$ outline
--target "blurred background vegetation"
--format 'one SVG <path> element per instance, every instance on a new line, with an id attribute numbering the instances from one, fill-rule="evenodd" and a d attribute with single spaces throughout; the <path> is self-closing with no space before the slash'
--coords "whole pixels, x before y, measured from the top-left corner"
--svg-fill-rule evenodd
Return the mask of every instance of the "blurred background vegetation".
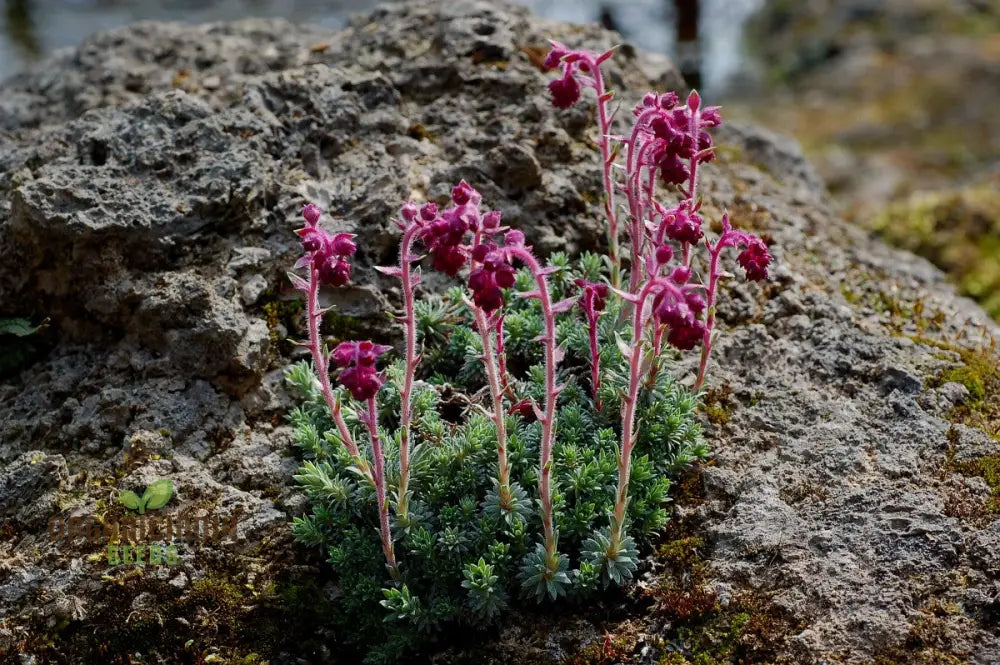
<path id="1" fill-rule="evenodd" d="M 994 317 L 1000 319 L 1000 0 L 518 0 L 543 16 L 578 22 L 602 22 L 641 47 L 671 55 L 711 102 L 727 105 L 729 118 L 748 119 L 798 137 L 848 218 L 895 243 L 923 255 L 950 273 L 962 292 L 979 300 Z M 91 33 L 145 18 L 197 22 L 255 16 L 275 16 L 331 27 L 343 26 L 350 14 L 372 8 L 376 0 L 4 0 L 3 30 L 0 34 L 0 77 L 11 76 L 58 48 L 75 45 Z"/>

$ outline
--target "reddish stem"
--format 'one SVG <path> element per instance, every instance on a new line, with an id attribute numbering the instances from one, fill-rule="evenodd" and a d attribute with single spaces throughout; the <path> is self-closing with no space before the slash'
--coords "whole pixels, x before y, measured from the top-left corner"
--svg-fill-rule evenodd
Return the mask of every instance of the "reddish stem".
<path id="1" fill-rule="evenodd" d="M 542 509 L 543 530 L 547 565 L 550 571 L 554 571 L 559 562 L 556 550 L 556 536 L 554 528 L 552 512 L 551 480 L 552 452 L 556 422 L 556 407 L 559 391 L 555 385 L 557 363 L 555 329 L 555 319 L 546 276 L 533 254 L 526 247 L 508 247 L 509 251 L 526 265 L 532 273 L 536 281 L 537 293 L 541 306 L 545 328 L 543 337 L 545 361 L 545 412 L 540 418 L 543 427 L 540 450 L 539 492 Z"/>
<path id="2" fill-rule="evenodd" d="M 502 508 L 509 508 L 510 494 L 510 469 L 507 457 L 505 416 L 503 405 L 503 387 L 500 380 L 489 323 L 485 314 L 480 307 L 473 306 L 474 319 L 477 330 L 482 340 L 483 352 L 483 363 L 486 370 L 493 406 L 493 418 L 497 431 L 497 451 L 498 457 L 500 502 Z"/>
<path id="3" fill-rule="evenodd" d="M 603 74 L 597 60 L 590 59 L 586 63 L 593 77 L 594 87 L 597 97 L 597 106 L 599 130 L 598 144 L 601 152 L 603 185 L 605 190 L 604 208 L 608 224 L 609 256 L 612 265 L 611 276 L 612 285 L 618 288 L 621 262 L 619 254 L 618 236 L 619 232 L 617 214 L 615 206 L 615 186 L 612 173 L 614 158 L 612 149 L 610 145 L 611 117 L 608 111 L 608 102 L 612 99 L 612 95 L 606 92 Z"/>
<path id="4" fill-rule="evenodd" d="M 588 307 L 586 313 L 588 325 L 589 347 L 591 358 L 591 373 L 593 397 L 596 409 L 600 412 L 602 405 L 599 397 L 600 381 L 600 361 L 598 341 L 598 331 L 597 326 L 599 314 L 592 307 Z"/>
<path id="5" fill-rule="evenodd" d="M 400 478 L 397 496 L 397 515 L 405 522 L 408 515 L 408 484 L 410 472 L 410 454 L 411 450 L 410 435 L 412 412 L 412 388 L 419 361 L 416 348 L 417 337 L 415 317 L 414 290 L 411 250 L 413 241 L 420 229 L 418 224 L 410 224 L 405 231 L 401 242 L 400 259 L 400 273 L 404 306 L 404 319 L 405 368 L 401 393 L 400 430 L 401 434 L 400 455 Z"/>
<path id="6" fill-rule="evenodd" d="M 340 437 L 358 469 L 362 471 L 369 482 L 373 482 L 371 470 L 366 461 L 362 459 L 358 448 L 343 417 L 340 403 L 334 394 L 329 375 L 329 360 L 323 346 L 319 328 L 322 313 L 318 305 L 319 282 L 317 267 L 310 263 L 307 297 L 307 320 L 309 341 L 308 346 L 312 356 L 314 369 L 321 386 L 321 392 L 337 428 Z"/>
<path id="7" fill-rule="evenodd" d="M 699 390 L 702 386 L 706 377 L 708 362 L 712 347 L 712 333 L 715 322 L 715 302 L 717 293 L 719 274 L 718 265 L 723 246 L 724 235 L 719 240 L 714 248 L 707 244 L 710 254 L 710 274 L 707 292 L 707 308 L 708 312 L 705 329 L 698 377 L 694 386 L 695 391 Z"/>
<path id="8" fill-rule="evenodd" d="M 630 475 L 631 454 L 637 439 L 634 432 L 635 416 L 642 371 L 641 362 L 643 350 L 642 340 L 646 321 L 645 312 L 645 302 L 655 289 L 666 289 L 672 291 L 675 298 L 683 298 L 682 292 L 668 280 L 654 277 L 645 283 L 637 298 L 632 314 L 633 328 L 631 351 L 629 362 L 629 381 L 627 393 L 623 398 L 622 421 L 622 438 L 618 458 L 618 482 L 615 507 L 612 523 L 612 551 L 618 552 L 624 537 L 624 532 Z"/>
<path id="9" fill-rule="evenodd" d="M 389 520 L 389 506 L 386 494 L 386 485 L 384 463 L 384 453 L 378 433 L 377 418 L 377 407 L 375 397 L 370 397 L 367 403 L 369 412 L 365 415 L 364 420 L 370 435 L 374 461 L 374 479 L 378 506 L 381 543 L 388 567 L 393 578 L 398 580 L 399 574 L 398 567 L 395 557 L 392 537 Z"/>

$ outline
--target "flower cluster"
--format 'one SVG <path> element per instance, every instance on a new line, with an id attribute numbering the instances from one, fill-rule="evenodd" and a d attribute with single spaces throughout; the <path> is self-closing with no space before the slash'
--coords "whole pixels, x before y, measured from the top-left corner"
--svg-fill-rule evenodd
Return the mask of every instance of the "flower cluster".
<path id="1" fill-rule="evenodd" d="M 680 185 L 688 181 L 692 174 L 692 164 L 710 162 L 714 157 L 712 137 L 707 130 L 721 125 L 721 118 L 718 107 L 700 108 L 700 97 L 695 93 L 689 96 L 687 106 L 679 106 L 679 98 L 674 92 L 661 95 L 649 93 L 633 111 L 636 121 L 632 140 L 642 140 L 643 150 L 639 157 L 640 165 L 655 167 L 664 183 Z"/>
<path id="2" fill-rule="evenodd" d="M 700 294 L 693 290 L 682 290 L 683 298 L 666 289 L 662 289 L 653 299 L 653 315 L 659 323 L 668 327 L 668 343 L 681 350 L 690 350 L 696 347 L 703 339 L 706 329 L 701 317 L 705 309 L 706 303 Z"/>
<path id="3" fill-rule="evenodd" d="M 309 267 L 308 279 L 293 275 L 293 283 L 307 294 L 308 344 L 317 381 L 300 371 L 294 383 L 325 401 L 330 418 L 311 407 L 299 412 L 301 439 L 318 457 L 299 477 L 318 507 L 312 518 L 296 521 L 296 536 L 326 548 L 353 610 L 359 597 L 369 606 L 375 589 L 395 628 L 371 628 L 414 636 L 468 611 L 489 621 L 518 596 L 555 599 L 569 593 L 590 594 L 602 584 L 626 584 L 639 568 L 638 548 L 664 526 L 669 472 L 697 458 L 696 398 L 659 370 L 667 354 L 701 348 L 695 392 L 703 385 L 711 352 L 717 299 L 724 279 L 723 255 L 732 249 L 748 280 L 766 280 L 772 257 L 765 240 L 732 226 L 727 213 L 711 221 L 698 195 L 699 167 L 715 158 L 711 130 L 722 123 L 718 107 L 705 107 L 699 95 L 648 94 L 634 110 L 630 134 L 615 135 L 601 65 L 614 54 L 571 49 L 555 41 L 544 65 L 562 71 L 548 86 L 555 108 L 577 104 L 585 90 L 595 91 L 609 255 L 586 254 L 575 271 L 566 256 L 554 255 L 543 265 L 520 231 L 503 228 L 499 210 L 481 211 L 482 195 L 464 180 L 450 191 L 450 205 L 404 203 L 396 221 L 402 232 L 398 265 L 378 269 L 401 282 L 403 344 L 400 358 L 381 374 L 376 365 L 389 348 L 369 341 L 347 341 L 328 353 L 320 333 L 319 286 L 347 284 L 357 246 L 349 233 L 329 234 L 319 227 L 320 210 L 311 204 L 302 212 L 308 226 L 298 231 L 305 254 L 296 267 Z M 444 302 L 428 293 L 417 299 L 424 248 L 435 270 L 463 281 Z M 392 581 L 382 590 L 386 570 L 356 553 L 371 551 L 370 529 L 376 509 L 382 552 Z M 380 423 L 378 397 L 384 390 L 391 417 Z M 630 261 L 618 257 L 619 235 L 625 235 Z M 665 205 L 656 200 L 659 186 L 677 198 Z M 364 451 L 355 441 L 359 424 L 368 432 Z M 330 456 L 326 442 L 344 447 Z M 331 365 L 342 387 L 331 385 Z M 616 207 L 615 196 L 624 197 L 628 206 Z M 619 234 L 619 212 L 627 233 Z"/>
<path id="4" fill-rule="evenodd" d="M 687 202 L 683 202 L 674 208 L 660 212 L 660 227 L 658 234 L 661 241 L 664 237 L 679 243 L 687 243 L 692 244 L 697 243 L 703 238 L 703 220 L 698 213 L 689 210 Z"/>
<path id="5" fill-rule="evenodd" d="M 349 341 L 340 343 L 333 351 L 332 358 L 335 365 L 341 369 L 339 379 L 342 385 L 349 390 L 354 399 L 363 402 L 376 395 L 384 383 L 384 376 L 379 373 L 376 368 L 376 359 L 392 347 L 377 344 L 367 341 Z"/>
<path id="6" fill-rule="evenodd" d="M 647 93 L 633 111 L 633 125 L 629 136 L 613 137 L 623 143 L 625 183 L 616 183 L 612 169 L 620 150 L 609 151 L 602 142 L 604 183 L 613 286 L 621 264 L 617 257 L 618 219 L 613 203 L 615 192 L 623 191 L 628 203 L 627 228 L 631 259 L 628 289 L 616 291 L 631 305 L 632 343 L 622 343 L 629 357 L 629 382 L 622 412 L 617 501 L 608 533 L 594 538 L 594 549 L 609 576 L 631 574 L 634 564 L 629 537 L 625 535 L 627 495 L 635 436 L 635 408 L 642 386 L 650 386 L 655 379 L 663 340 L 682 352 L 701 346 L 701 361 L 695 387 L 700 388 L 705 378 L 715 320 L 715 305 L 722 273 L 719 263 L 724 250 L 734 246 L 742 249 L 736 260 L 751 281 L 765 279 L 772 256 L 766 244 L 757 236 L 732 228 L 727 214 L 721 218 L 722 232 L 713 239 L 707 237 L 698 194 L 698 167 L 715 159 L 711 131 L 722 123 L 719 107 L 705 107 L 698 92 L 692 90 L 683 105 L 676 93 Z M 600 137 L 613 136 L 606 118 L 610 94 L 603 94 L 603 77 L 593 53 L 554 42 L 544 64 L 550 67 L 562 65 L 563 77 L 549 83 L 555 108 L 566 108 L 580 100 L 580 78 L 597 91 L 598 129 Z M 670 208 L 656 201 L 657 181 L 678 189 L 682 197 Z M 696 276 L 694 254 L 704 247 L 708 274 Z M 592 316 L 587 321 L 592 330 L 596 324 Z"/>
<path id="7" fill-rule="evenodd" d="M 333 286 L 343 286 L 351 280 L 351 266 L 348 259 L 356 253 L 357 248 L 353 234 L 345 233 L 329 234 L 318 225 L 323 210 L 313 204 L 307 204 L 301 213 L 307 224 L 304 228 L 298 230 L 306 260 L 315 267 L 321 282 Z"/>
<path id="8" fill-rule="evenodd" d="M 748 280 L 757 281 L 766 280 L 768 275 L 767 268 L 771 262 L 772 258 L 766 244 L 757 236 L 745 235 L 744 240 L 745 249 L 737 257 L 737 262 L 745 271 Z"/>
<path id="9" fill-rule="evenodd" d="M 494 312 L 503 305 L 503 298 L 502 289 L 507 289 L 513 287 L 515 280 L 515 272 L 504 252 L 499 249 L 494 242 L 480 244 L 473 249 L 471 254 L 473 262 L 477 265 L 470 273 L 468 282 L 475 304 L 488 313 Z"/>
<path id="10" fill-rule="evenodd" d="M 474 233 L 482 229 L 488 233 L 496 231 L 500 225 L 500 211 L 489 211 L 484 215 L 480 215 L 479 206 L 482 195 L 463 180 L 452 189 L 452 201 L 454 206 L 439 214 L 437 206 L 434 202 L 427 202 L 416 214 L 416 206 L 411 203 L 404 205 L 402 212 L 403 220 L 409 223 L 419 223 L 421 227 L 420 237 L 432 255 L 434 268 L 450 276 L 456 276 L 468 260 L 468 249 L 463 245 L 468 232 Z"/>

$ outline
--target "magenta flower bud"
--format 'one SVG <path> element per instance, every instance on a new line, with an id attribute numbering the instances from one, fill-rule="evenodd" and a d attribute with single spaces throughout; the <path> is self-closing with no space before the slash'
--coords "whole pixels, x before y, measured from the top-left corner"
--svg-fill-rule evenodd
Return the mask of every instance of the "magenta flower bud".
<path id="1" fill-rule="evenodd" d="M 352 395 L 356 400 L 363 401 L 375 396 L 384 383 L 384 377 L 377 373 L 375 366 L 377 358 L 391 347 L 378 345 L 366 340 L 359 342 L 343 342 L 337 346 L 331 357 L 335 364 L 342 369 L 339 378 L 341 383 Z"/>
<path id="2" fill-rule="evenodd" d="M 699 108 L 701 103 L 701 99 L 699 94 L 696 90 L 692 90 L 688 97 L 687 102 L 688 107 L 692 112 L 696 112 Z"/>
<path id="3" fill-rule="evenodd" d="M 580 88 L 579 84 L 571 74 L 567 73 L 564 77 L 552 80 L 549 84 L 549 89 L 552 95 L 553 104 L 555 108 L 564 109 L 571 107 L 580 99 Z"/>
<path id="4" fill-rule="evenodd" d="M 721 126 L 722 122 L 720 107 L 714 105 L 703 110 L 701 114 L 701 127 L 709 128 Z"/>
<path id="5" fill-rule="evenodd" d="M 693 291 L 689 291 L 685 293 L 685 301 L 692 312 L 696 315 L 700 315 L 706 308 L 706 301 L 700 293 Z"/>
<path id="6" fill-rule="evenodd" d="M 313 253 L 318 251 L 324 247 L 325 243 L 324 232 L 314 228 L 307 228 L 300 231 L 301 239 L 301 244 L 304 251 L 308 253 Z"/>
<path id="7" fill-rule="evenodd" d="M 466 258 L 464 254 L 456 248 L 450 247 L 445 247 L 433 252 L 433 263 L 434 269 L 450 276 L 456 276 L 460 270 L 466 263 Z"/>
<path id="8" fill-rule="evenodd" d="M 673 257 L 673 248 L 668 245 L 664 244 L 657 247 L 655 251 L 655 257 L 657 264 L 664 265 L 670 262 Z"/>
<path id="9" fill-rule="evenodd" d="M 491 210 L 484 215 L 482 220 L 483 226 L 483 230 L 487 232 L 492 232 L 499 228 L 501 221 L 501 212 L 496 210 Z"/>
<path id="10" fill-rule="evenodd" d="M 311 226 L 315 226 L 318 222 L 322 214 L 322 209 L 316 205 L 310 203 L 305 206 L 302 211 L 302 215 L 306 222 Z"/>
<path id="11" fill-rule="evenodd" d="M 418 209 L 415 203 L 408 201 L 401 207 L 400 214 L 404 221 L 411 223 L 416 220 L 418 213 Z"/>
<path id="12" fill-rule="evenodd" d="M 330 240 L 330 248 L 333 254 L 344 257 L 353 256 L 357 249 L 356 243 L 352 240 L 354 234 L 342 233 L 338 233 Z"/>
<path id="13" fill-rule="evenodd" d="M 682 326 L 671 327 L 667 337 L 668 343 L 681 350 L 691 350 L 704 341 L 705 325 L 700 320 L 696 320 L 689 324 Z"/>
<path id="14" fill-rule="evenodd" d="M 491 284 L 490 272 L 481 268 L 477 268 L 470 273 L 468 285 L 471 291 L 476 291 L 487 288 L 492 285 Z"/>
<path id="15" fill-rule="evenodd" d="M 647 92 L 644 96 L 642 100 L 641 105 L 646 108 L 652 108 L 658 106 L 658 97 L 656 93 L 652 92 Z"/>
<path id="16" fill-rule="evenodd" d="M 543 61 L 543 69 L 552 69 L 556 67 L 560 64 L 563 57 L 568 54 L 568 50 L 562 45 L 554 42 L 552 48 Z"/>
<path id="17" fill-rule="evenodd" d="M 334 363 L 339 367 L 346 367 L 353 363 L 357 353 L 357 343 L 353 342 L 341 342 L 334 350 L 331 356 Z"/>
<path id="18" fill-rule="evenodd" d="M 665 234 L 670 238 L 678 242 L 697 243 L 703 237 L 702 220 L 696 213 L 690 213 L 683 207 L 679 207 L 670 211 L 665 215 L 662 223 L 665 225 Z"/>
<path id="19" fill-rule="evenodd" d="M 429 222 L 434 220 L 438 214 L 438 209 L 436 204 L 432 202 L 429 202 L 420 208 L 420 215 L 422 219 Z"/>
<path id="20" fill-rule="evenodd" d="M 659 101 L 659 106 L 666 110 L 671 110 L 676 107 L 679 102 L 679 98 L 676 92 L 670 91 L 660 96 Z"/>
<path id="21" fill-rule="evenodd" d="M 670 280 L 679 285 L 684 285 L 689 281 L 691 274 L 690 268 L 683 266 L 677 266 L 670 272 Z"/>
<path id="22" fill-rule="evenodd" d="M 462 180 L 459 184 L 454 187 L 452 191 L 452 199 L 455 204 L 459 206 L 467 204 L 478 194 L 466 181 Z"/>
<path id="23" fill-rule="evenodd" d="M 522 231 L 516 230 L 509 230 L 504 237 L 504 242 L 506 246 L 517 247 L 524 246 L 525 242 L 525 237 Z"/>
<path id="24" fill-rule="evenodd" d="M 469 278 L 468 285 L 472 293 L 475 304 L 489 314 L 503 305 L 503 298 L 502 289 L 513 287 L 515 280 L 514 268 L 508 263 L 503 253 L 492 243 L 479 245 L 473 249 L 473 259 L 483 264 L 471 272 Z"/>
<path id="25" fill-rule="evenodd" d="M 486 244 L 479 244 L 472 251 L 471 256 L 473 260 L 480 263 L 484 262 L 487 256 L 493 248 L 492 248 Z"/>
<path id="26" fill-rule="evenodd" d="M 684 183 L 689 179 L 690 173 L 686 165 L 680 160 L 676 154 L 666 153 L 658 163 L 661 179 L 667 184 L 679 185 Z"/>

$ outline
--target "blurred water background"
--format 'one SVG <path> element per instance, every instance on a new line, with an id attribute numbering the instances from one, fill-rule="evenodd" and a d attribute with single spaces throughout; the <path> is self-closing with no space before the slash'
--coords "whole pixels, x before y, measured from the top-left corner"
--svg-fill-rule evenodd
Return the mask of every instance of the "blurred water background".
<path id="1" fill-rule="evenodd" d="M 4 5 L 3 30 L 0 34 L 0 79 L 6 78 L 57 49 L 76 45 L 90 34 L 139 20 L 169 20 L 196 23 L 245 17 L 284 17 L 292 21 L 334 28 L 344 26 L 350 14 L 368 10 L 380 3 L 376 0 L 0 0 Z M 701 86 L 705 92 L 718 96 L 746 77 L 748 70 L 742 47 L 741 30 L 747 19 L 763 0 L 518 0 L 539 15 L 578 23 L 599 22 L 615 27 L 631 42 L 643 48 L 682 58 L 688 70 L 701 77 Z"/>
<path id="2" fill-rule="evenodd" d="M 672 56 L 687 80 L 713 103 L 723 103 L 728 120 L 747 120 L 795 135 L 847 218 L 896 244 L 921 254 L 951 274 L 961 292 L 975 298 L 1000 321 L 1000 111 L 1000 0 L 513 0 L 548 18 L 613 27 L 635 46 Z M 254 16 L 276 17 L 333 28 L 343 26 L 351 14 L 371 10 L 380 0 L 0 0 L 0 81 L 59 49 L 75 46 L 92 33 L 147 19 L 197 23 Z"/>

